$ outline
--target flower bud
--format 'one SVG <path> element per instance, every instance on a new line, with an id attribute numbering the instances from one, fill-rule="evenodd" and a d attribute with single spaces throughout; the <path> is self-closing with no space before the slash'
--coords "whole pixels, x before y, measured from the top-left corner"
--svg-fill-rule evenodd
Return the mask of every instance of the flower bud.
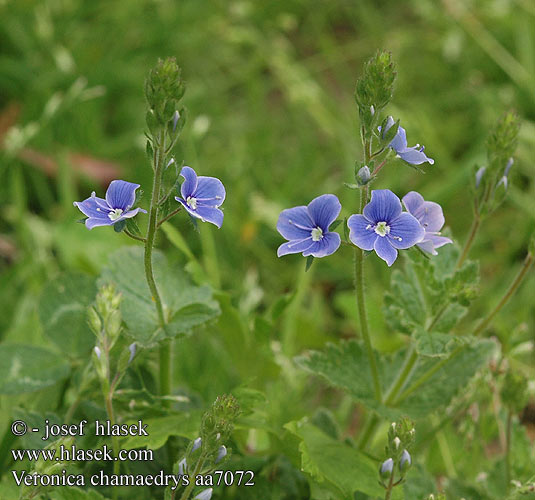
<path id="1" fill-rule="evenodd" d="M 202 443 L 202 441 L 201 437 L 197 437 L 199 438 L 196 438 L 193 444 L 191 452 L 192 453 L 194 452 L 201 447 Z"/>
<path id="2" fill-rule="evenodd" d="M 400 472 L 403 474 L 404 473 L 409 469 L 412 464 L 412 462 L 411 457 L 409 453 L 405 448 L 402 453 L 399 465 Z"/>
<path id="3" fill-rule="evenodd" d="M 218 453 L 214 463 L 216 463 L 220 462 L 227 454 L 227 450 L 225 446 L 223 445 L 219 448 Z"/>
<path id="4" fill-rule="evenodd" d="M 177 131 L 176 130 L 177 124 L 180 117 L 180 114 L 178 110 L 176 110 L 173 116 L 173 132 Z"/>
<path id="5" fill-rule="evenodd" d="M 94 351 L 98 359 L 100 360 L 101 356 L 101 349 L 97 346 L 95 346 L 94 349 Z"/>
<path id="6" fill-rule="evenodd" d="M 128 364 L 130 364 L 134 358 L 136 353 L 137 347 L 136 343 L 135 342 L 131 344 L 130 344 L 129 348 L 130 354 L 128 361 Z"/>
<path id="7" fill-rule="evenodd" d="M 512 157 L 510 157 L 505 168 L 504 172 L 504 176 L 507 177 L 509 174 L 509 172 L 514 163 L 514 158 Z"/>
<path id="8" fill-rule="evenodd" d="M 475 184 L 476 188 L 479 188 L 481 182 L 484 175 L 486 171 L 486 167 L 484 165 L 483 167 L 479 168 L 476 173 L 475 176 Z"/>
<path id="9" fill-rule="evenodd" d="M 186 475 L 187 471 L 187 462 L 185 458 L 184 458 L 179 462 L 178 467 L 178 474 L 181 476 Z"/>
<path id="10" fill-rule="evenodd" d="M 203 491 L 196 496 L 195 496 L 193 500 L 210 500 L 212 496 L 213 490 L 214 489 L 210 488 Z"/>
<path id="11" fill-rule="evenodd" d="M 392 475 L 394 464 L 394 462 L 392 458 L 388 458 L 388 459 L 384 461 L 380 467 L 379 472 L 380 475 L 382 479 L 388 479 Z"/>
<path id="12" fill-rule="evenodd" d="M 89 307 L 87 311 L 88 317 L 88 322 L 91 329 L 95 334 L 98 338 L 100 336 L 102 328 L 102 322 L 100 317 L 94 307 Z"/>
<path id="13" fill-rule="evenodd" d="M 368 166 L 362 166 L 358 171 L 356 176 L 356 180 L 359 186 L 363 186 L 369 183 L 371 179 L 371 174 Z"/>
<path id="14" fill-rule="evenodd" d="M 396 436 L 393 441 L 393 442 L 395 449 L 398 449 L 400 445 L 401 442 L 400 438 Z"/>

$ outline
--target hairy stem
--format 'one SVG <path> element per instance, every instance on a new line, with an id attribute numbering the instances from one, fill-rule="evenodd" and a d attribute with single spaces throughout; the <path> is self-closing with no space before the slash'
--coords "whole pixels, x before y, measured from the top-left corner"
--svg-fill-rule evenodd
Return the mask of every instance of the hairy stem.
<path id="1" fill-rule="evenodd" d="M 466 241 L 461 254 L 458 260 L 456 265 L 456 269 L 459 269 L 462 265 L 467 257 L 473 243 L 476 235 L 481 223 L 481 219 L 479 214 L 475 213 L 474 217 L 469 235 Z"/>
<path id="2" fill-rule="evenodd" d="M 143 242 L 146 242 L 146 238 L 139 236 L 135 235 L 128 230 L 129 229 L 124 229 L 123 231 L 126 235 L 135 240 Z"/>
<path id="3" fill-rule="evenodd" d="M 157 228 L 158 228 L 164 223 L 170 219 L 175 215 L 181 210 L 182 206 L 180 205 L 179 207 L 174 210 L 162 219 L 161 220 L 157 222 Z"/>
<path id="4" fill-rule="evenodd" d="M 392 471 L 388 485 L 385 495 L 385 500 L 390 500 L 394 483 L 393 485 L 394 477 L 394 471 Z"/>
<path id="5" fill-rule="evenodd" d="M 382 392 L 380 382 L 379 374 L 369 332 L 367 316 L 365 304 L 364 283 L 363 264 L 364 255 L 363 250 L 359 248 L 355 248 L 355 288 L 360 324 L 360 328 L 365 347 L 370 365 L 376 401 L 382 401 Z M 361 214 L 366 202 L 367 194 L 365 190 L 361 190 Z"/>
<path id="6" fill-rule="evenodd" d="M 152 260 L 152 253 L 157 229 L 158 207 L 158 201 L 160 197 L 163 169 L 163 165 L 165 158 L 165 131 L 161 131 L 158 143 L 154 150 L 154 175 L 152 193 L 149 212 L 149 220 L 145 244 L 144 263 L 146 279 L 157 311 L 159 326 L 165 329 L 165 317 L 161 298 L 154 278 Z M 171 348 L 170 341 L 164 341 L 160 347 L 160 371 L 159 375 L 160 389 L 161 396 L 169 395 L 171 391 Z M 169 401 L 163 401 L 164 406 L 169 406 Z"/>
<path id="7" fill-rule="evenodd" d="M 510 490 L 511 476 L 511 465 L 510 458 L 511 442 L 512 420 L 512 413 L 510 409 L 507 416 L 506 431 L 505 461 L 505 476 L 506 488 L 508 492 Z"/>
<path id="8" fill-rule="evenodd" d="M 190 496 L 191 492 L 195 486 L 195 478 L 200 472 L 204 463 L 205 458 L 201 455 L 198 460 L 192 475 L 190 477 L 190 483 L 186 488 L 180 498 L 180 500 L 188 500 L 189 496 Z"/>
<path id="9" fill-rule="evenodd" d="M 492 321 L 496 314 L 500 311 L 513 295 L 525 277 L 534 260 L 532 255 L 529 252 L 525 259 L 522 267 L 502 298 L 486 318 L 483 319 L 474 330 L 474 335 L 478 335 L 483 332 Z"/>

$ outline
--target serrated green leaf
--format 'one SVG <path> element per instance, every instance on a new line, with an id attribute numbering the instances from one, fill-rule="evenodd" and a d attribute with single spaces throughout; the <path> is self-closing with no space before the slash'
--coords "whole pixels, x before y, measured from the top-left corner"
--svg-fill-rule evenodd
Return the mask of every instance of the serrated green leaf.
<path id="1" fill-rule="evenodd" d="M 70 366 L 65 357 L 43 348 L 29 345 L 13 344 L 1 344 L 0 349 L 0 394 L 6 394 L 11 395 L 36 391 L 53 385 L 69 375 Z"/>
<path id="2" fill-rule="evenodd" d="M 375 400 L 370 368 L 366 353 L 361 343 L 354 341 L 345 341 L 338 344 L 328 344 L 324 351 L 311 351 L 295 359 L 297 364 L 308 371 L 324 378 L 332 385 L 347 391 L 354 398 L 368 408 L 377 412 L 386 419 L 394 419 L 404 415 L 414 419 L 422 418 L 431 413 L 448 405 L 451 400 L 467 383 L 489 358 L 495 347 L 494 342 L 487 340 L 471 340 L 461 349 L 445 359 L 440 359 L 421 356 L 406 387 L 410 386 L 411 381 L 416 381 L 439 363 L 440 368 L 423 384 L 403 401 L 394 407 L 387 407 Z M 403 363 L 404 353 L 400 351 L 391 357 L 376 357 L 383 393 L 391 386 Z"/>
<path id="3" fill-rule="evenodd" d="M 196 286 L 191 283 L 184 270 L 176 266 L 170 268 L 164 255 L 156 250 L 153 254 L 153 263 L 155 279 L 161 298 L 168 323 L 164 329 L 159 326 L 155 305 L 146 282 L 143 261 L 143 248 L 127 247 L 119 250 L 110 256 L 108 264 L 103 270 L 98 284 L 114 283 L 122 294 L 121 310 L 130 336 L 141 346 L 151 346 L 165 338 L 170 338 L 189 333 L 191 329 L 217 317 L 219 313 L 219 305 L 212 297 L 212 290 L 207 286 Z"/>
<path id="4" fill-rule="evenodd" d="M 422 328 L 416 330 L 413 336 L 417 352 L 422 356 L 435 357 L 446 357 L 454 348 L 458 343 L 457 337 L 447 334 L 436 332 L 429 332 Z"/>
<path id="5" fill-rule="evenodd" d="M 87 275 L 75 273 L 61 275 L 58 279 L 51 281 L 45 286 L 40 299 L 38 309 L 39 318 L 43 328 L 44 334 L 58 346 L 66 356 L 78 356 L 85 357 L 95 344 L 95 337 L 87 323 L 87 307 L 94 301 L 97 291 L 94 279 Z"/>
<path id="6" fill-rule="evenodd" d="M 287 424 L 284 427 L 301 440 L 299 447 L 301 455 L 301 467 L 304 472 L 310 475 L 321 484 L 326 483 L 340 491 L 347 498 L 352 498 L 353 493 L 358 491 L 375 498 L 384 495 L 384 489 L 378 484 L 378 464 L 363 454 L 358 450 L 349 446 L 343 442 L 335 440 L 325 434 L 319 429 L 313 425 L 306 418 L 299 421 L 294 421 Z M 397 498 L 398 493 L 391 498 Z"/>
<path id="7" fill-rule="evenodd" d="M 200 425 L 202 412 L 196 412 L 194 413 L 183 413 L 155 418 L 151 418 L 143 420 L 143 424 L 148 424 L 146 429 L 148 436 L 128 436 L 122 444 L 121 442 L 121 447 L 125 449 L 141 448 L 146 447 L 147 449 L 156 450 L 164 446 L 170 436 L 178 436 L 190 439 L 197 437 Z"/>

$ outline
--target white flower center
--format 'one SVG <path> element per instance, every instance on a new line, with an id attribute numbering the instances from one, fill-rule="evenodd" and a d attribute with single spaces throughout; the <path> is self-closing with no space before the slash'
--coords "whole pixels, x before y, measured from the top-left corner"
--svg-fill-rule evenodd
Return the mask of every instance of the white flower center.
<path id="1" fill-rule="evenodd" d="M 118 208 L 108 213 L 108 217 L 109 217 L 111 221 L 115 221 L 120 218 L 123 213 L 123 210 Z"/>
<path id="2" fill-rule="evenodd" d="M 378 222 L 375 227 L 374 229 L 375 233 L 382 237 L 383 237 L 390 233 L 390 228 L 387 224 L 387 222 Z"/>
<path id="3" fill-rule="evenodd" d="M 320 241 L 323 237 L 323 232 L 321 228 L 317 227 L 311 231 L 311 236 L 313 241 Z"/>
<path id="4" fill-rule="evenodd" d="M 190 196 L 186 199 L 187 206 L 188 205 L 191 209 L 196 210 L 197 206 L 197 199 Z"/>

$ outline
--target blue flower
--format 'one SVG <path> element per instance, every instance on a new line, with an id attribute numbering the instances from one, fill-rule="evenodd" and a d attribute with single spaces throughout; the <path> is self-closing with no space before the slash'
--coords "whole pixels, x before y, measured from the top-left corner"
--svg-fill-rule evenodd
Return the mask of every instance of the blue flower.
<path id="1" fill-rule="evenodd" d="M 88 229 L 99 226 L 107 226 L 112 225 L 122 220 L 136 216 L 138 212 L 146 213 L 146 211 L 140 208 L 130 210 L 135 201 L 136 196 L 135 192 L 141 185 L 119 180 L 113 180 L 106 191 L 105 200 L 96 196 L 94 191 L 90 197 L 83 201 L 73 203 L 87 218 L 84 223 Z"/>
<path id="2" fill-rule="evenodd" d="M 282 210 L 277 223 L 277 229 L 280 234 L 289 241 L 279 246 L 277 253 L 278 257 L 289 254 L 300 253 L 304 256 L 323 257 L 334 253 L 340 245 L 341 240 L 339 234 L 329 231 L 330 226 L 340 213 L 341 205 L 337 197 L 331 194 L 326 194 L 316 198 L 310 202 L 308 206 L 300 206 Z"/>
<path id="3" fill-rule="evenodd" d="M 446 237 L 440 236 L 440 232 L 445 222 L 445 220 L 441 206 L 435 202 L 425 201 L 423 197 L 415 191 L 411 191 L 402 198 L 403 203 L 410 214 L 412 214 L 419 222 L 425 231 L 424 238 L 416 245 L 424 251 L 433 255 L 438 255 L 435 249 L 452 242 L 452 240 Z"/>
<path id="4" fill-rule="evenodd" d="M 401 159 L 413 165 L 418 165 L 427 162 L 434 165 L 434 159 L 428 158 L 424 152 L 425 147 L 418 144 L 412 148 L 407 146 L 406 132 L 403 127 L 399 126 L 396 135 L 390 143 L 389 147 L 394 150 Z M 387 131 L 393 126 L 395 122 L 393 118 L 389 116 L 386 123 L 384 132 L 382 132 L 382 136 L 384 137 Z M 379 127 L 379 131 L 381 131 L 381 127 Z"/>
<path id="5" fill-rule="evenodd" d="M 373 190 L 370 202 L 364 207 L 363 214 L 355 214 L 349 217 L 347 224 L 350 230 L 349 238 L 355 245 L 364 250 L 374 250 L 380 258 L 386 261 L 389 267 L 397 259 L 398 249 L 406 249 L 421 241 L 425 234 L 425 231 L 416 218 L 412 215 L 402 211 L 402 206 L 398 197 L 391 190 Z"/>
<path id="6" fill-rule="evenodd" d="M 222 183 L 219 179 L 213 177 L 197 176 L 196 172 L 190 167 L 184 165 L 180 174 L 184 179 L 181 189 L 181 193 L 182 197 L 175 197 L 176 200 L 183 205 L 190 215 L 205 222 L 209 222 L 220 228 L 223 222 L 224 214 L 218 207 L 222 204 L 225 199 L 226 194 L 225 189 Z"/>

